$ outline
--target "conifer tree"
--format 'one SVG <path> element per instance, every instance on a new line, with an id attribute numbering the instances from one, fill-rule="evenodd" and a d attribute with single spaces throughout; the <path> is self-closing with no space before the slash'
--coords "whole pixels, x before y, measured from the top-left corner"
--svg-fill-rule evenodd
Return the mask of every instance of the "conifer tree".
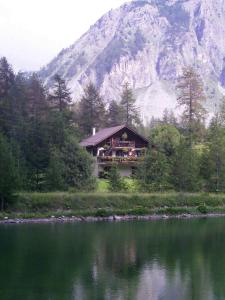
<path id="1" fill-rule="evenodd" d="M 107 118 L 107 122 L 108 126 L 114 126 L 121 125 L 123 122 L 123 109 L 120 104 L 119 104 L 114 100 L 110 102 L 108 110 Z"/>
<path id="2" fill-rule="evenodd" d="M 54 104 L 54 106 L 57 110 L 61 112 L 70 105 L 72 101 L 71 97 L 71 93 L 67 86 L 66 85 L 65 80 L 62 79 L 60 75 L 56 74 L 54 77 L 54 83 L 53 90 L 53 94 L 50 95 L 50 98 Z"/>
<path id="3" fill-rule="evenodd" d="M 0 99 L 7 96 L 9 92 L 10 89 L 14 83 L 14 80 L 15 76 L 11 66 L 9 64 L 6 58 L 5 57 L 1 57 L 3 58 L 0 58 Z"/>
<path id="4" fill-rule="evenodd" d="M 83 97 L 81 98 L 80 105 L 79 124 L 84 135 L 88 135 L 92 133 L 92 129 L 95 128 L 99 129 L 105 127 L 106 123 L 106 115 L 105 106 L 103 100 L 98 91 L 93 84 L 94 83 L 89 83 L 85 88 Z"/>
<path id="5" fill-rule="evenodd" d="M 43 188 L 44 180 L 45 173 L 48 165 L 49 157 L 49 137 L 47 127 L 47 104 L 45 92 L 43 86 L 35 74 L 30 77 L 28 81 L 27 92 L 28 117 L 27 126 L 27 139 L 24 144 L 24 151 L 28 167 L 29 181 L 30 188 L 34 190 L 40 190 Z"/>
<path id="6" fill-rule="evenodd" d="M 4 57 L 0 59 L 0 129 L 8 138 L 10 133 L 12 122 L 13 114 L 12 109 L 13 111 L 13 105 L 12 96 L 10 95 L 12 88 L 14 84 L 14 73 L 11 66 L 9 64 L 5 57 Z"/>
<path id="7" fill-rule="evenodd" d="M 16 167 L 15 159 L 14 158 L 9 144 L 0 132 L 0 206 L 1 210 L 5 209 L 6 205 L 12 200 L 12 195 L 14 191 L 18 188 L 18 170 Z"/>
<path id="8" fill-rule="evenodd" d="M 34 120 L 37 121 L 40 119 L 42 119 L 46 118 L 47 106 L 46 93 L 42 83 L 36 74 L 32 74 L 32 76 L 28 79 L 27 86 L 27 110 L 29 118 Z"/>
<path id="9" fill-rule="evenodd" d="M 18 73 L 15 77 L 15 82 L 11 89 L 9 102 L 11 107 L 10 111 L 11 117 L 7 119 L 10 121 L 9 132 L 10 139 L 12 139 L 17 142 L 21 149 L 23 148 L 23 145 L 26 140 L 26 134 L 29 127 L 28 121 L 29 119 L 29 109 L 30 107 L 28 99 L 28 79 L 22 73 Z"/>
<path id="10" fill-rule="evenodd" d="M 62 158 L 64 165 L 64 175 L 63 175 L 65 182 L 66 187 L 72 187 L 78 190 L 91 190 L 95 188 L 95 180 L 92 175 L 93 173 L 93 168 L 91 156 L 87 152 L 87 151 L 81 148 L 78 143 L 73 137 L 69 137 L 66 142 L 62 150 Z"/>
<path id="11" fill-rule="evenodd" d="M 216 120 L 217 124 L 222 126 L 225 127 L 225 96 L 221 99 L 218 111 L 217 109 L 217 105 L 215 105 L 215 117 L 214 119 Z"/>
<path id="12" fill-rule="evenodd" d="M 178 104 L 183 110 L 182 119 L 183 125 L 188 133 L 189 143 L 192 147 L 193 140 L 201 136 L 202 127 L 204 123 L 206 116 L 206 111 L 203 106 L 206 99 L 204 91 L 203 83 L 200 77 L 192 67 L 187 67 L 183 69 L 183 73 L 178 79 L 177 89 L 178 93 L 178 99 L 177 97 Z"/>
<path id="13" fill-rule="evenodd" d="M 128 83 L 125 83 L 121 96 L 121 101 L 120 103 L 123 108 L 123 123 L 127 124 L 129 126 L 133 126 L 140 125 L 140 119 L 139 112 L 135 104 L 136 99 L 134 97 L 132 89 L 130 88 Z"/>
<path id="14" fill-rule="evenodd" d="M 48 113 L 49 117 L 49 129 L 51 144 L 57 147 L 62 148 L 68 135 L 72 134 L 74 129 L 74 113 L 71 108 L 72 108 L 71 103 L 71 94 L 69 90 L 66 85 L 65 81 L 61 79 L 60 75 L 56 75 L 54 79 L 55 79 L 54 91 L 52 95 L 51 93 L 48 98 L 50 103 L 49 104 L 50 108 Z M 53 101 L 53 106 L 52 104 Z"/>
<path id="15" fill-rule="evenodd" d="M 167 107 L 163 112 L 163 114 L 162 123 L 168 125 L 172 125 L 176 127 L 177 125 L 177 120 L 172 110 L 168 110 Z"/>

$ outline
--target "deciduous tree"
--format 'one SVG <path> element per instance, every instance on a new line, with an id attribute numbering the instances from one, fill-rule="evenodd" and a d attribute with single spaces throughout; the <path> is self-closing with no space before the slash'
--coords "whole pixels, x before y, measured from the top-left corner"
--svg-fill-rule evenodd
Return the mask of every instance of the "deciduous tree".
<path id="1" fill-rule="evenodd" d="M 149 150 L 144 160 L 140 165 L 137 171 L 137 177 L 138 183 L 141 189 L 141 190 L 149 192 L 154 191 L 162 191 L 168 189 L 169 185 L 169 165 L 166 156 L 161 152 L 155 149 L 150 149 L 152 150 Z"/>
<path id="2" fill-rule="evenodd" d="M 225 192 L 225 127 L 220 123 L 218 118 L 218 114 L 217 114 L 212 120 L 208 132 L 207 142 L 204 148 L 201 164 L 201 173 L 205 182 L 207 191 L 218 192 Z"/>

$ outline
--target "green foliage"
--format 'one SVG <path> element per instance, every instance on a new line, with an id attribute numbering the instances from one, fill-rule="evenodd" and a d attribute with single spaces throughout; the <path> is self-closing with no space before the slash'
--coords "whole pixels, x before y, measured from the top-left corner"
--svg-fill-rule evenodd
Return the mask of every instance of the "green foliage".
<path id="1" fill-rule="evenodd" d="M 8 95 L 14 83 L 15 76 L 14 75 L 12 68 L 5 57 L 1 57 L 3 58 L 0 58 L 0 98 L 2 99 Z"/>
<path id="2" fill-rule="evenodd" d="M 101 216 L 105 217 L 111 215 L 127 215 L 164 214 L 176 215 L 179 214 L 188 213 L 195 214 L 200 212 L 198 208 L 202 206 L 207 207 L 207 213 L 212 212 L 224 213 L 225 198 L 224 194 L 220 194 L 180 193 L 154 193 L 150 194 L 136 193 L 78 193 L 56 192 L 52 193 L 19 193 L 14 204 L 9 206 L 11 214 L 25 214 L 32 217 L 41 215 L 44 216 L 64 216 Z"/>
<path id="3" fill-rule="evenodd" d="M 114 100 L 110 102 L 107 117 L 107 124 L 110 128 L 111 127 L 123 124 L 123 107 L 118 103 Z"/>
<path id="4" fill-rule="evenodd" d="M 198 191 L 200 188 L 200 173 L 199 171 L 200 159 L 196 150 L 192 148 L 190 148 L 188 142 L 184 140 L 182 140 L 180 144 L 176 149 L 176 153 L 173 160 L 172 174 L 172 178 L 171 179 L 174 186 L 177 191 Z"/>
<path id="5" fill-rule="evenodd" d="M 129 211 L 129 214 L 132 215 L 139 215 L 137 216 L 143 215 L 147 215 L 149 212 L 150 211 L 146 208 L 142 206 L 138 206 L 134 208 Z"/>
<path id="6" fill-rule="evenodd" d="M 53 149 L 50 154 L 50 159 L 46 175 L 46 183 L 45 183 L 47 191 L 58 191 L 65 190 L 65 176 L 64 178 L 65 172 L 65 165 L 63 161 L 62 153 L 57 149 Z"/>
<path id="7" fill-rule="evenodd" d="M 84 188 L 85 189 L 94 187 L 94 181 L 91 175 L 92 171 L 91 164 L 91 160 L 86 151 L 82 150 L 75 141 L 77 132 L 77 126 L 74 114 L 70 109 L 71 100 L 69 91 L 64 80 L 58 74 L 54 78 L 54 87 L 49 95 L 36 75 L 26 76 L 20 73 L 15 76 L 12 69 L 5 59 L 0 59 L 0 132 L 5 134 L 6 138 L 12 145 L 13 153 L 16 158 L 20 173 L 20 178 L 26 178 L 26 184 L 23 184 L 23 188 L 34 191 L 55 190 L 63 190 L 72 187 L 76 189 Z"/>
<path id="8" fill-rule="evenodd" d="M 108 192 L 109 190 L 109 184 L 107 179 L 97 179 L 97 192 Z"/>
<path id="9" fill-rule="evenodd" d="M 132 127 L 133 126 L 135 126 L 140 125 L 141 121 L 140 120 L 139 112 L 135 104 L 135 100 L 132 89 L 130 88 L 128 83 L 126 83 L 123 88 L 122 94 L 121 96 L 121 100 L 120 104 L 123 110 L 122 111 L 122 118 L 123 124 L 126 124 Z"/>
<path id="10" fill-rule="evenodd" d="M 49 99 L 54 103 L 54 107 L 59 111 L 61 112 L 65 109 L 70 105 L 72 101 L 70 92 L 66 85 L 65 80 L 63 80 L 59 74 L 56 74 L 54 77 L 54 89 L 53 94 L 49 95 Z"/>
<path id="11" fill-rule="evenodd" d="M 103 128 L 106 123 L 106 116 L 105 105 L 98 91 L 93 84 L 94 83 L 90 83 L 90 85 L 89 83 L 85 89 L 84 94 L 84 95 L 81 99 L 79 105 L 79 124 L 83 134 L 85 135 L 89 135 L 92 133 L 92 129 L 95 128 Z"/>
<path id="12" fill-rule="evenodd" d="M 25 142 L 26 148 L 24 149 L 26 160 L 28 171 L 28 185 L 31 190 L 38 190 L 40 191 L 44 189 L 45 173 L 47 169 L 49 161 L 49 150 L 48 135 L 45 126 L 42 122 L 36 121 L 34 125 L 33 121 L 27 133 L 27 141 Z"/>
<path id="13" fill-rule="evenodd" d="M 201 166 L 201 172 L 202 176 L 205 181 L 205 188 L 210 191 L 217 192 L 225 192 L 225 128 L 219 124 L 217 119 L 213 119 L 210 126 L 208 130 L 208 141 L 207 145 L 204 149 L 202 157 Z"/>
<path id="14" fill-rule="evenodd" d="M 207 129 L 204 125 L 205 111 L 203 107 L 205 98 L 201 80 L 192 68 L 186 68 L 178 81 L 178 103 L 184 110 L 182 121 L 178 123 L 172 111 L 165 110 L 162 119 L 153 120 L 147 127 L 141 126 L 137 107 L 135 105 L 135 98 L 132 90 L 126 83 L 123 89 L 120 102 L 112 101 L 109 105 L 108 112 L 105 108 L 105 103 L 95 86 L 91 83 L 86 87 L 84 95 L 79 104 L 75 104 L 72 109 L 70 94 L 65 82 L 60 76 L 56 75 L 54 79 L 54 86 L 50 93 L 46 90 L 37 75 L 14 74 L 13 69 L 4 57 L 0 61 L 0 134 L 4 136 L 3 148 L 8 147 L 10 157 L 6 157 L 16 169 L 15 174 L 19 173 L 20 185 L 15 182 L 16 189 L 21 188 L 34 191 L 61 190 L 69 189 L 70 191 L 95 189 L 95 180 L 92 176 L 92 160 L 87 152 L 79 147 L 78 139 L 91 133 L 93 127 L 100 128 L 117 125 L 124 123 L 138 127 L 140 131 L 150 137 L 150 146 L 153 146 L 138 169 L 137 176 L 137 183 L 128 184 L 128 180 L 120 177 L 117 169 L 113 167 L 110 173 L 110 184 L 106 184 L 103 191 L 134 191 L 138 189 L 144 191 L 161 191 L 173 188 L 178 191 L 206 191 L 225 192 L 225 187 L 225 107 L 224 100 L 221 105 L 220 111 Z M 113 157 L 114 163 L 126 162 L 127 158 Z M 137 38 L 142 42 L 138 33 Z M 187 141 L 182 140 L 184 135 Z M 6 155 L 4 150 L 2 154 Z"/>
<path id="15" fill-rule="evenodd" d="M 203 214 L 207 214 L 209 210 L 208 209 L 206 205 L 204 204 L 202 204 L 197 207 L 197 208 L 199 212 Z"/>
<path id="16" fill-rule="evenodd" d="M 17 168 L 15 159 L 13 156 L 12 151 L 9 144 L 7 142 L 5 138 L 0 133 L 0 204 L 2 211 L 12 199 L 12 197 L 13 193 L 17 190 L 19 181 L 18 178 L 18 168 Z"/>
<path id="17" fill-rule="evenodd" d="M 110 169 L 109 174 L 108 172 L 109 186 L 109 190 L 115 192 L 117 192 L 127 190 L 127 185 L 124 179 L 124 178 L 121 177 L 117 167 L 118 166 L 114 164 Z"/>
<path id="18" fill-rule="evenodd" d="M 173 110 L 168 110 L 166 107 L 163 112 L 162 122 L 160 122 L 164 125 L 170 125 L 176 127 L 177 127 L 178 123 L 174 113 Z"/>
<path id="19" fill-rule="evenodd" d="M 155 150 L 149 150 L 146 156 L 144 161 L 140 165 L 137 172 L 137 179 L 141 190 L 150 192 L 151 191 L 161 191 L 165 190 L 169 188 L 169 165 L 167 161 L 166 157 L 162 152 Z"/>
<path id="20" fill-rule="evenodd" d="M 96 217 L 107 217 L 111 214 L 105 209 L 98 209 L 95 214 Z"/>
<path id="21" fill-rule="evenodd" d="M 204 123 L 207 113 L 204 107 L 204 104 L 206 100 L 203 83 L 200 77 L 194 69 L 194 68 L 189 66 L 183 69 L 183 73 L 178 79 L 177 87 L 178 95 L 177 101 L 179 106 L 183 108 L 182 121 L 182 127 L 184 128 L 187 135 L 189 139 L 189 143 L 191 146 L 194 141 L 198 141 L 202 139 L 204 134 Z"/>
<path id="22" fill-rule="evenodd" d="M 64 170 L 64 177 L 66 186 L 75 188 L 77 190 L 91 190 L 95 188 L 96 183 L 92 175 L 93 171 L 92 164 L 92 160 L 89 154 L 85 150 L 80 147 L 78 143 L 74 138 L 69 138 L 62 149 L 62 159 L 65 167 Z"/>
<path id="23" fill-rule="evenodd" d="M 154 128 L 151 131 L 149 139 L 151 144 L 155 146 L 158 150 L 164 153 L 167 157 L 171 157 L 175 152 L 176 147 L 178 146 L 180 142 L 181 136 L 178 130 L 172 125 L 159 124 Z"/>

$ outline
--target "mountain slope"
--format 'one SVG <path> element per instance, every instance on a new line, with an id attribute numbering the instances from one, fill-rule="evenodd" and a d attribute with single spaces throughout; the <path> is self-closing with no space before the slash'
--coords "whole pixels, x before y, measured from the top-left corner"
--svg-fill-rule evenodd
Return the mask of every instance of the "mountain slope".
<path id="1" fill-rule="evenodd" d="M 107 13 L 86 33 L 68 49 L 62 50 L 56 58 L 40 71 L 41 76 L 47 85 L 51 85 L 54 74 L 58 73 L 66 79 L 73 93 L 75 100 L 79 99 L 85 85 L 91 80 L 99 87 L 106 100 L 119 99 L 122 84 L 128 81 L 135 91 L 138 105 L 141 109 L 142 117 L 147 121 L 152 115 L 160 116 L 165 107 L 172 108 L 176 107 L 175 84 L 176 78 L 181 72 L 184 65 L 193 65 L 203 77 L 208 96 L 208 108 L 212 111 L 224 92 L 225 84 L 225 2 L 220 0 L 149 0 L 147 1 L 133 1 L 125 4 L 118 8 Z"/>

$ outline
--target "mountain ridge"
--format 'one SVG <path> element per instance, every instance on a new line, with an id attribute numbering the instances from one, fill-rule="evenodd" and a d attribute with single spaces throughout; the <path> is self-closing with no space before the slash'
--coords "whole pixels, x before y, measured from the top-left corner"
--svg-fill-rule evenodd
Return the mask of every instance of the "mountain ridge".
<path id="1" fill-rule="evenodd" d="M 75 101 L 79 99 L 86 84 L 91 80 L 99 88 L 106 101 L 118 100 L 121 93 L 122 85 L 127 81 L 134 90 L 137 100 L 137 104 L 140 108 L 142 117 L 146 123 L 153 116 L 157 117 L 161 116 L 164 108 L 175 109 L 176 105 L 176 95 L 175 90 L 176 78 L 181 74 L 183 66 L 192 65 L 203 78 L 208 98 L 207 107 L 212 113 L 215 105 L 225 93 L 225 43 L 222 39 L 225 35 L 225 21 L 223 17 L 225 10 L 225 5 L 222 0 L 170 0 L 166 1 L 158 0 L 135 1 L 125 3 L 117 9 L 111 10 L 99 19 L 81 38 L 68 48 L 63 50 L 45 67 L 39 73 L 46 85 L 51 86 L 54 75 L 58 73 L 67 81 Z"/>

